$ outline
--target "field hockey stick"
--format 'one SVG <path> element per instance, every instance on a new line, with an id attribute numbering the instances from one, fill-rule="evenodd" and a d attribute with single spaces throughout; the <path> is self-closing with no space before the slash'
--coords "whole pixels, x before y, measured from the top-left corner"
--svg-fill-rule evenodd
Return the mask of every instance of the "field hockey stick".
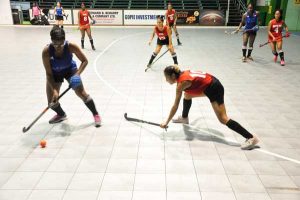
<path id="1" fill-rule="evenodd" d="M 144 123 L 156 126 L 159 126 L 160 128 L 160 124 L 156 123 L 143 120 L 135 118 L 128 117 L 126 112 L 125 114 L 124 112 L 124 116 L 127 121 L 137 122 L 140 123 Z M 165 130 L 167 130 L 168 126 L 167 126 Z"/>
<path id="2" fill-rule="evenodd" d="M 147 72 L 147 70 L 151 68 L 151 66 L 155 63 L 163 56 L 170 50 L 168 48 L 164 53 L 159 56 L 150 66 L 145 69 L 145 72 Z"/>
<path id="3" fill-rule="evenodd" d="M 35 120 L 34 118 L 34 121 L 27 127 L 23 127 L 23 133 L 27 132 L 43 115 L 47 112 L 47 110 L 53 106 L 53 103 L 49 104 L 39 115 Z M 57 100 L 58 100 L 71 89 L 70 85 L 64 92 L 60 94 Z"/>
<path id="4" fill-rule="evenodd" d="M 287 36 L 285 35 L 283 36 L 278 38 L 274 41 L 268 41 L 264 43 L 259 45 L 259 47 L 262 47 L 272 42 L 275 42 L 282 38 L 287 38 Z"/>
<path id="5" fill-rule="evenodd" d="M 245 33 L 251 31 L 252 31 L 256 28 L 254 27 L 251 29 L 247 29 L 241 30 L 235 31 L 237 30 L 233 31 L 229 31 L 225 30 L 225 34 L 232 35 L 233 34 L 237 34 L 238 32 Z"/>

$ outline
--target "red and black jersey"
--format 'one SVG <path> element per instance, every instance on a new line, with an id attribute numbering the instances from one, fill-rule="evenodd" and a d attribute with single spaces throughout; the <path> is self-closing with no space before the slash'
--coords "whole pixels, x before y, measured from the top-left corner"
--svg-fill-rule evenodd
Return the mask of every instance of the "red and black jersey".
<path id="1" fill-rule="evenodd" d="M 85 25 L 89 24 L 89 11 L 87 10 L 80 10 L 79 12 L 80 18 L 79 16 L 80 20 L 79 18 L 79 24 L 81 25 Z"/>
<path id="2" fill-rule="evenodd" d="M 167 19 L 165 19 L 169 22 L 167 23 L 174 23 L 175 19 L 175 16 L 176 12 L 173 8 L 172 10 L 167 10 L 166 13 Z"/>
<path id="3" fill-rule="evenodd" d="M 209 74 L 204 72 L 198 71 L 194 71 L 186 70 L 181 74 L 177 80 L 177 83 L 180 83 L 184 81 L 191 81 L 192 83 L 192 84 L 189 88 L 185 89 L 185 92 L 189 94 L 196 95 L 202 94 L 207 87 L 211 84 L 212 80 L 212 75 Z"/>
<path id="4" fill-rule="evenodd" d="M 168 36 L 168 27 L 166 26 L 164 26 L 162 31 L 159 30 L 158 26 L 155 27 L 155 32 L 159 40 L 165 40 Z"/>
<path id="5" fill-rule="evenodd" d="M 270 31 L 276 39 L 277 38 L 281 38 L 282 36 L 282 32 L 284 24 L 284 21 L 282 20 L 278 21 L 275 19 L 274 19 L 270 21 L 271 26 Z M 269 36 L 269 40 L 272 40 L 272 38 L 273 37 Z"/>

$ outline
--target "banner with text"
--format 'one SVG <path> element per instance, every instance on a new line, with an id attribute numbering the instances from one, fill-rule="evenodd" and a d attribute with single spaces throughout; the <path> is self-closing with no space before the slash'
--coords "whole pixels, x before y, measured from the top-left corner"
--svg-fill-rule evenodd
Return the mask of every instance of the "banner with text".
<path id="1" fill-rule="evenodd" d="M 70 24 L 74 23 L 72 21 L 72 10 L 64 9 L 65 16 L 63 17 L 64 21 L 64 24 Z M 55 19 L 54 9 L 50 9 L 46 17 L 47 17 L 48 20 L 50 24 L 55 24 L 56 20 Z M 32 9 L 29 10 L 30 18 L 31 19 L 33 18 L 32 13 Z"/>
<path id="2" fill-rule="evenodd" d="M 176 11 L 177 15 L 177 24 L 184 25 L 198 25 L 199 23 L 199 10 L 178 10 L 180 11 Z"/>
<path id="3" fill-rule="evenodd" d="M 125 25 L 155 25 L 157 22 L 156 16 L 161 15 L 165 16 L 165 10 L 124 10 L 123 14 L 124 24 Z"/>
<path id="4" fill-rule="evenodd" d="M 122 10 L 94 10 L 90 9 L 89 11 L 92 17 L 96 22 L 95 24 L 98 25 L 122 25 L 123 23 L 122 19 L 123 15 L 122 14 Z M 75 9 L 74 11 L 73 9 L 74 24 L 77 25 L 78 23 L 78 13 L 79 9 Z"/>

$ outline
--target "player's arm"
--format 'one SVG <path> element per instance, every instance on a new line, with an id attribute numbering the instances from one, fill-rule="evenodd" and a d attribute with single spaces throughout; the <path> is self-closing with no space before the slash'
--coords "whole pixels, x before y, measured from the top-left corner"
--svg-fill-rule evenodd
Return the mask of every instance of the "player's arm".
<path id="1" fill-rule="evenodd" d="M 62 8 L 62 12 L 65 17 L 65 12 L 63 8 L 64 7 L 60 7 Z"/>
<path id="2" fill-rule="evenodd" d="M 95 21 L 92 17 L 89 11 L 88 14 L 88 15 L 93 22 L 94 25 L 94 21 Z"/>
<path id="3" fill-rule="evenodd" d="M 88 61 L 86 57 L 81 50 L 76 44 L 70 43 L 69 44 L 69 48 L 70 52 L 75 54 L 76 56 L 81 62 L 80 66 L 76 73 L 78 75 L 80 75 L 84 70 L 88 64 Z"/>
<path id="4" fill-rule="evenodd" d="M 271 30 L 271 25 L 272 27 L 271 20 L 268 25 L 268 35 L 272 37 L 274 41 L 276 39 L 272 33 Z"/>
<path id="5" fill-rule="evenodd" d="M 43 63 L 46 73 L 46 78 L 49 85 L 52 90 L 54 90 L 54 85 L 55 83 L 52 72 L 50 61 L 49 49 L 47 45 L 43 50 L 42 53 L 42 59 Z"/>
<path id="6" fill-rule="evenodd" d="M 245 24 L 246 15 L 244 14 L 242 17 L 242 19 L 238 27 L 235 31 L 236 32 L 238 32 L 241 28 L 243 25 L 244 24 Z"/>
<path id="7" fill-rule="evenodd" d="M 283 22 L 283 26 L 285 29 L 287 35 L 287 32 L 289 36 L 288 30 L 288 27 L 285 22 Z"/>
<path id="8" fill-rule="evenodd" d="M 179 105 L 182 95 L 183 91 L 187 88 L 191 86 L 191 82 L 189 81 L 185 81 L 181 83 L 178 83 L 176 90 L 176 95 L 174 103 L 170 111 L 168 118 L 167 118 L 166 122 L 162 123 L 161 126 L 162 128 L 166 128 L 169 123 L 172 119 L 176 113 L 178 109 Z"/>
<path id="9" fill-rule="evenodd" d="M 256 12 L 258 21 L 258 25 L 257 23 L 258 26 L 262 24 L 261 17 L 260 19 L 260 14 L 257 10 Z"/>
<path id="10" fill-rule="evenodd" d="M 153 32 L 151 36 L 148 44 L 151 45 L 153 39 L 155 35 L 155 29 L 154 27 Z"/>
<path id="11" fill-rule="evenodd" d="M 169 26 L 168 17 L 167 12 L 166 10 L 165 17 L 166 21 L 166 25 Z"/>

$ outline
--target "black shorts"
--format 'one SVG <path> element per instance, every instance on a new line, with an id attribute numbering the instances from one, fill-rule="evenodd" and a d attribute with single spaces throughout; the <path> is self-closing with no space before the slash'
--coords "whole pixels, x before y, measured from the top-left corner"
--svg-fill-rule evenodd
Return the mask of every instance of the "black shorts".
<path id="1" fill-rule="evenodd" d="M 157 41 L 157 45 L 161 45 L 161 46 L 165 45 L 169 45 L 169 39 L 167 36 L 166 39 L 162 40 L 161 41 L 158 37 Z"/>
<path id="2" fill-rule="evenodd" d="M 171 22 L 168 23 L 168 24 L 170 28 L 174 27 L 174 22 L 169 23 Z"/>
<path id="3" fill-rule="evenodd" d="M 77 69 L 66 69 L 68 70 L 64 70 L 60 72 L 53 72 L 53 76 L 54 80 L 56 83 L 60 83 L 64 82 L 64 78 L 65 79 L 68 81 L 77 71 Z"/>
<path id="4" fill-rule="evenodd" d="M 55 15 L 55 19 L 61 21 L 62 20 L 63 22 L 63 19 L 64 21 L 63 16 Z"/>
<path id="5" fill-rule="evenodd" d="M 211 84 L 204 90 L 204 94 L 209 98 L 210 102 L 217 102 L 219 105 L 224 104 L 224 88 L 220 81 L 217 78 L 213 77 Z"/>

